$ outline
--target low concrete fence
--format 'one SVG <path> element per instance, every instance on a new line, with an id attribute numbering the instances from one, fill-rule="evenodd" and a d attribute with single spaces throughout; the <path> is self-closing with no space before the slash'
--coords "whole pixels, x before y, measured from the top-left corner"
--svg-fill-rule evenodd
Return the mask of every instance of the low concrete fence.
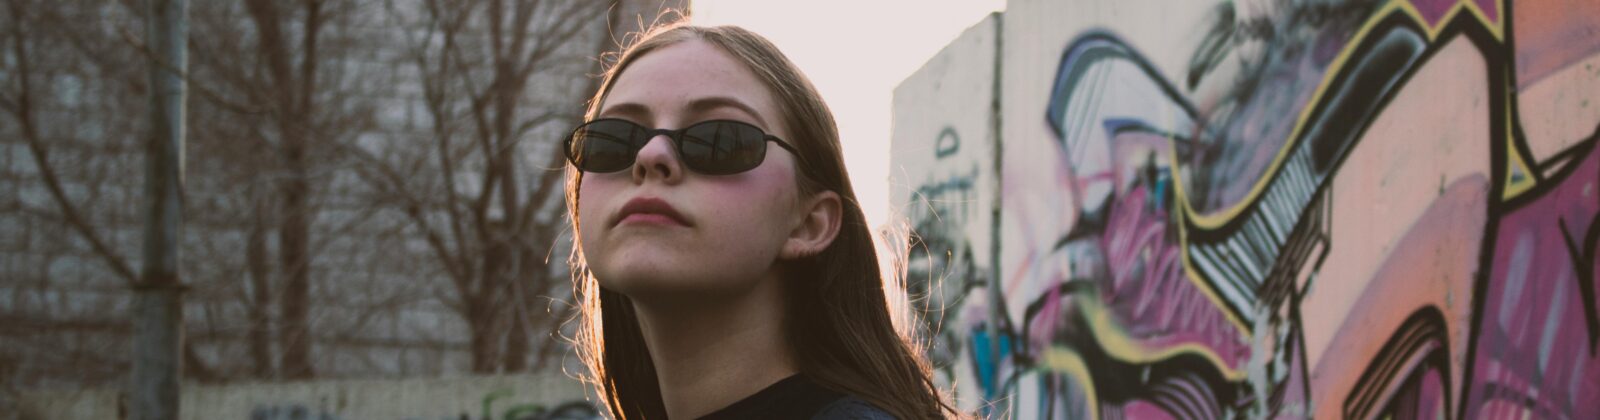
<path id="1" fill-rule="evenodd" d="M 453 378 L 381 380 L 345 380 L 217 385 L 187 385 L 182 392 L 182 419 L 319 420 L 398 419 L 435 420 L 513 420 L 598 419 L 600 410 L 596 402 L 586 398 L 585 388 L 578 381 L 560 374 L 457 377 Z M 23 419 L 124 419 L 120 404 L 122 389 L 59 392 L 22 392 L 17 401 Z"/>

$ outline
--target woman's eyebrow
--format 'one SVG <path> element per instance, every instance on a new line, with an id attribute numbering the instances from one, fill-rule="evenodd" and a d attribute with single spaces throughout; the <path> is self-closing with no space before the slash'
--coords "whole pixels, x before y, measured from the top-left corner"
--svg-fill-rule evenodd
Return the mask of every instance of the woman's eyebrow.
<path id="1" fill-rule="evenodd" d="M 747 114 L 763 127 L 770 130 L 771 128 L 754 108 L 737 99 L 730 97 L 717 96 L 697 98 L 689 103 L 688 108 L 692 113 L 704 113 L 717 108 L 728 107 L 737 109 Z"/>
<path id="2" fill-rule="evenodd" d="M 736 98 L 721 96 L 706 97 L 696 98 L 688 103 L 687 110 L 692 114 L 704 114 L 719 108 L 733 108 L 745 113 L 763 127 L 771 130 L 759 113 L 752 107 Z M 606 106 L 599 115 L 603 117 L 608 116 L 624 116 L 636 118 L 642 121 L 648 121 L 653 114 L 648 106 L 633 102 L 621 102 Z"/>
<path id="3" fill-rule="evenodd" d="M 626 102 L 606 106 L 598 115 L 602 117 L 618 115 L 637 118 L 641 121 L 648 121 L 651 114 L 649 107 L 638 103 Z"/>

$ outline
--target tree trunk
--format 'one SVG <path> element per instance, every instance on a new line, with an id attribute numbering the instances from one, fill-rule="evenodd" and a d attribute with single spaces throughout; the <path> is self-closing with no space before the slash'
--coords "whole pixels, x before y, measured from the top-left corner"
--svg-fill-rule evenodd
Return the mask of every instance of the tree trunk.
<path id="1" fill-rule="evenodd" d="M 509 372 L 525 372 L 542 367 L 541 355 L 534 355 L 534 366 L 529 366 L 529 353 L 533 351 L 532 340 L 537 339 L 545 343 L 558 341 L 549 334 L 559 328 L 546 329 L 547 320 L 557 315 L 550 313 L 548 302 L 540 299 L 538 293 L 551 290 L 551 277 L 547 266 L 539 263 L 541 255 L 548 255 L 548 250 L 537 249 L 529 238 L 549 238 L 552 242 L 555 235 L 545 229 L 537 229 L 545 225 L 529 221 L 530 227 L 522 230 L 528 235 L 518 241 L 519 265 L 516 272 L 515 283 L 511 285 L 514 307 L 509 312 L 511 323 L 507 343 L 506 365 Z M 537 337 L 532 334 L 537 331 L 545 335 Z"/>
<path id="2" fill-rule="evenodd" d="M 261 198 L 253 198 L 255 216 L 247 238 L 246 251 L 246 260 L 252 296 L 249 305 L 249 352 L 252 362 L 252 374 L 259 379 L 271 379 L 273 371 L 271 318 L 269 311 L 272 301 L 270 258 L 267 249 L 267 235 L 269 229 L 265 214 L 266 210 Z"/>
<path id="3" fill-rule="evenodd" d="M 282 193 L 284 220 L 279 230 L 281 265 L 285 272 L 282 306 L 283 332 L 282 340 L 284 376 L 293 379 L 304 379 L 314 376 L 310 359 L 310 340 L 307 322 L 309 305 L 309 210 L 306 196 L 308 189 L 305 177 L 303 139 L 296 135 L 285 136 L 285 159 L 290 176 L 283 187 Z"/>
<path id="4" fill-rule="evenodd" d="M 306 379 L 314 376 L 310 353 L 311 345 L 308 322 L 310 278 L 309 230 L 312 217 L 309 201 L 310 188 L 306 148 L 314 132 L 312 128 L 315 102 L 311 99 L 316 91 L 317 42 L 321 26 L 320 1 L 310 0 L 305 2 L 305 21 L 300 25 L 286 25 L 303 29 L 298 76 L 292 69 L 294 63 L 283 30 L 286 18 L 273 0 L 250 0 L 245 5 L 257 28 L 261 55 L 265 58 L 269 77 L 275 94 L 276 123 L 286 178 L 280 186 L 282 224 L 279 228 L 279 261 L 284 274 L 283 285 L 281 337 L 282 367 L 284 376 L 291 379 Z"/>
<path id="5" fill-rule="evenodd" d="M 507 335 L 504 361 L 505 371 L 509 373 L 526 372 L 528 368 L 528 354 L 530 350 L 530 343 L 529 330 L 534 327 L 529 322 L 528 318 L 520 315 L 526 311 L 518 310 L 511 314 Z"/>
<path id="6" fill-rule="evenodd" d="M 489 374 L 497 373 L 500 366 L 500 331 L 497 310 L 490 305 L 469 304 L 467 307 L 469 326 L 471 334 L 472 373 Z M 487 299 L 475 299 L 472 301 L 481 301 Z"/>

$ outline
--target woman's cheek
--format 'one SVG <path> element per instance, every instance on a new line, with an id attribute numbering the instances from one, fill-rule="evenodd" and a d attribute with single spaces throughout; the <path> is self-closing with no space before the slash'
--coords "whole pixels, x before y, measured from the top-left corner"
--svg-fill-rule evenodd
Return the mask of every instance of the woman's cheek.
<path id="1" fill-rule="evenodd" d="M 713 202 L 734 203 L 726 206 L 727 214 L 718 219 L 735 224 L 723 239 L 743 247 L 744 252 L 760 252 L 755 257 L 764 259 L 776 257 L 788 232 L 790 223 L 787 218 L 794 203 L 783 194 L 784 190 L 775 185 L 764 185 L 759 188 L 743 190 L 717 197 Z"/>
<path id="2" fill-rule="evenodd" d="M 593 263 L 603 245 L 602 234 L 605 228 L 605 216 L 601 209 L 606 208 L 605 203 L 611 196 L 610 191 L 602 187 L 603 182 L 595 182 L 598 180 L 587 180 L 580 184 L 577 205 L 579 238 L 581 242 L 582 253 Z"/>

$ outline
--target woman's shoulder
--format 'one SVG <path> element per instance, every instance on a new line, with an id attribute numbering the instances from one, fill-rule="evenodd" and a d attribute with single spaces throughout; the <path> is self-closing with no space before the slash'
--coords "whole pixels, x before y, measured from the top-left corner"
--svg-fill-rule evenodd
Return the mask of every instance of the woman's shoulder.
<path id="1" fill-rule="evenodd" d="M 811 420 L 895 420 L 894 416 L 872 404 L 853 396 L 844 396 L 823 407 L 813 416 Z"/>

